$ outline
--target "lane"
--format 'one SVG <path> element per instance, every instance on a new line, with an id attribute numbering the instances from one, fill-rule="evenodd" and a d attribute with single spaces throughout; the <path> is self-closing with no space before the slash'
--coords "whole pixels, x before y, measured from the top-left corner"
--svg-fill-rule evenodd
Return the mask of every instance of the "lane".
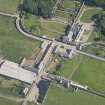
<path id="1" fill-rule="evenodd" d="M 17 14 L 15 15 L 10 14 L 2 12 L 0 12 L 0 15 L 5 16 L 11 17 L 14 18 L 16 17 L 17 19 L 18 15 Z"/>
<path id="2" fill-rule="evenodd" d="M 105 58 L 100 57 L 87 53 L 82 51 L 76 50 L 76 52 L 90 57 L 98 60 L 103 61 L 105 62 Z"/>
<path id="3" fill-rule="evenodd" d="M 52 40 L 48 38 L 44 38 L 39 36 L 37 36 L 31 33 L 25 31 L 24 27 L 23 29 L 23 24 L 22 24 L 24 20 L 22 19 L 24 18 L 20 18 L 19 15 L 14 15 L 6 13 L 0 12 L 0 15 L 4 16 L 13 17 L 11 18 L 16 18 L 16 26 L 19 32 L 26 36 L 27 37 L 37 40 L 42 41 L 47 41 L 52 42 L 55 44 L 53 45 L 58 45 L 65 46 L 69 48 L 73 48 L 76 46 L 74 45 L 69 45 L 62 42 L 56 40 Z"/>
<path id="4" fill-rule="evenodd" d="M 23 20 L 18 16 L 16 20 L 16 26 L 18 30 L 18 31 L 27 37 L 37 40 L 42 41 L 46 40 L 42 38 L 34 35 L 30 33 L 24 31 L 26 30 L 23 29 L 22 22 Z"/>

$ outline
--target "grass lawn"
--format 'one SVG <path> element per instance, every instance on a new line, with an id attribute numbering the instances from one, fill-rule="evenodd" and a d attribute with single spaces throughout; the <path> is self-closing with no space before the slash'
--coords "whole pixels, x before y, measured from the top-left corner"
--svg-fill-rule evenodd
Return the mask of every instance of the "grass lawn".
<path id="1" fill-rule="evenodd" d="M 92 22 L 92 17 L 101 12 L 103 10 L 101 8 L 97 8 L 93 7 L 94 8 L 86 8 L 86 9 L 83 14 L 81 18 L 80 19 L 81 22 L 85 22 L 88 23 Z"/>
<path id="2" fill-rule="evenodd" d="M 80 55 L 77 56 L 71 60 L 66 61 L 64 64 L 64 65 L 63 69 L 59 70 L 59 74 L 66 77 L 66 78 L 71 79 L 75 81 L 80 82 L 82 84 L 90 86 L 90 87 L 100 91 L 105 92 L 105 81 L 104 83 L 105 77 L 105 62 L 102 62 L 91 58 L 86 56 Z"/>
<path id="3" fill-rule="evenodd" d="M 10 18 L 2 16 L 0 16 L 0 54 L 5 57 L 5 58 L 15 62 L 18 62 L 21 57 L 27 57 L 27 58 L 32 56 L 34 54 L 35 56 L 35 52 L 39 49 L 39 47 L 41 44 L 41 42 L 30 39 L 26 37 L 19 33 L 15 27 L 15 23 L 14 25 L 15 19 Z"/>
<path id="4" fill-rule="evenodd" d="M 94 55 L 104 58 L 105 58 L 105 44 L 93 44 L 95 45 L 90 45 L 84 48 L 83 51 L 87 52 Z"/>
<path id="5" fill-rule="evenodd" d="M 82 57 L 78 58 L 82 60 L 82 61 L 78 68 L 77 69 L 72 77 L 72 79 L 77 81 L 83 84 L 90 86 L 90 87 L 95 89 L 98 90 L 99 90 L 105 93 L 105 81 L 104 83 L 105 77 L 105 62 L 103 62 L 90 58 L 86 56 L 83 56 L 79 55 Z"/>
<path id="6" fill-rule="evenodd" d="M 57 23 L 58 22 L 49 21 L 45 21 L 42 23 L 42 27 L 59 33 L 64 33 L 65 27 L 67 27 L 63 24 Z"/>
<path id="7" fill-rule="evenodd" d="M 61 36 L 62 33 L 63 35 L 66 25 L 59 22 L 51 21 L 53 20 L 48 19 L 44 20 L 46 19 L 41 19 L 40 17 L 29 14 L 28 14 L 27 18 L 26 16 L 24 23 L 25 21 L 25 26 L 26 30 L 36 34 L 37 35 L 41 36 L 44 35 L 45 35 L 51 38 L 57 38 Z"/>
<path id="8" fill-rule="evenodd" d="M 88 40 L 88 42 L 96 42 L 101 41 L 105 42 L 105 36 L 103 34 L 102 36 L 100 32 L 97 32 L 97 29 L 94 29 L 91 34 Z"/>
<path id="9" fill-rule="evenodd" d="M 14 101 L 0 97 L 0 105 L 21 105 L 21 104 L 15 101 Z"/>
<path id="10" fill-rule="evenodd" d="M 72 0 L 65 0 L 64 3 L 63 7 L 66 9 L 68 8 L 73 9 L 75 8 L 75 2 Z"/>
<path id="11" fill-rule="evenodd" d="M 45 100 L 44 105 L 104 105 L 105 101 L 105 99 L 94 95 L 88 93 L 83 91 L 80 91 L 80 90 L 76 93 L 59 85 L 54 83 L 53 83 L 50 88 L 47 96 Z"/>
<path id="12" fill-rule="evenodd" d="M 61 11 L 62 10 L 57 10 L 56 12 L 56 16 L 59 17 L 66 19 L 67 19 L 71 18 L 69 12 Z"/>
<path id="13" fill-rule="evenodd" d="M 93 30 L 88 40 L 88 42 L 94 42 L 96 38 L 100 37 L 99 36 L 99 34 L 94 30 Z"/>
<path id="14" fill-rule="evenodd" d="M 37 34 L 41 35 L 41 30 L 40 32 L 41 24 L 41 20 L 39 16 L 31 15 L 32 14 L 27 14 L 26 18 L 24 19 L 24 23 L 26 30 L 31 32 Z"/>
<path id="15" fill-rule="evenodd" d="M 78 61 L 78 57 L 74 57 L 72 60 L 71 59 L 70 60 L 68 60 L 62 63 L 64 65 L 62 69 L 58 71 L 57 72 L 58 74 L 67 78 L 71 79 L 71 75 L 75 70 L 77 68 L 78 64 L 81 61 Z M 63 63 L 64 63 L 64 64 Z"/>
<path id="16" fill-rule="evenodd" d="M 0 11 L 10 13 L 14 14 L 12 13 L 16 13 L 17 8 L 20 1 L 21 0 L 0 0 Z"/>

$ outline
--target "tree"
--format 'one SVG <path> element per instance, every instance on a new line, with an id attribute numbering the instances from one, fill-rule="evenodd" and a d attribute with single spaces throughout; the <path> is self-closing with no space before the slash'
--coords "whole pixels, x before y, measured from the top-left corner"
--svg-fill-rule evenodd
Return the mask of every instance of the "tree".
<path id="1" fill-rule="evenodd" d="M 96 23 L 97 30 L 101 32 L 101 34 L 105 36 L 105 11 L 102 12 L 97 16 Z"/>
<path id="2" fill-rule="evenodd" d="M 103 13 L 100 13 L 98 17 L 97 22 L 103 35 L 105 35 L 105 12 L 101 12 Z"/>
<path id="3" fill-rule="evenodd" d="M 105 6 L 105 0 L 93 0 L 93 2 L 97 5 L 101 6 Z"/>
<path id="4" fill-rule="evenodd" d="M 56 2 L 56 0 L 23 0 L 23 10 L 30 13 L 44 17 L 51 17 L 52 15 L 52 10 Z"/>
<path id="5" fill-rule="evenodd" d="M 105 0 L 85 0 L 87 4 L 95 5 L 105 7 Z"/>

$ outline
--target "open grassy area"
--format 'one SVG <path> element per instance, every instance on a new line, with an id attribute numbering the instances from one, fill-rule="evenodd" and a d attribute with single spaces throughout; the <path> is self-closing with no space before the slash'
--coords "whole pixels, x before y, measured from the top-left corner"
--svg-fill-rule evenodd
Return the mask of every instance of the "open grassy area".
<path id="1" fill-rule="evenodd" d="M 63 69 L 59 70 L 59 72 L 58 73 L 63 76 L 64 76 L 69 79 L 71 79 L 75 81 L 80 82 L 82 84 L 90 86 L 90 87 L 95 89 L 98 90 L 99 90 L 105 93 L 105 81 L 104 83 L 105 77 L 105 62 L 102 62 L 92 58 L 86 56 L 80 55 L 77 56 L 71 60 L 66 61 L 64 64 L 64 65 Z"/>
<path id="2" fill-rule="evenodd" d="M 64 0 L 64 2 L 63 6 L 65 9 L 69 8 L 74 9 L 75 7 L 75 1 L 71 0 Z"/>
<path id="3" fill-rule="evenodd" d="M 75 58 L 62 62 L 63 68 L 57 71 L 58 74 L 67 78 L 71 79 L 71 75 L 75 70 L 79 64 L 77 63 L 82 62 L 78 60 L 78 57 L 73 57 Z"/>
<path id="4" fill-rule="evenodd" d="M 105 44 L 93 44 L 91 45 L 90 45 L 84 48 L 83 51 L 84 51 L 91 54 L 104 58 L 105 58 Z"/>
<path id="5" fill-rule="evenodd" d="M 72 79 L 77 81 L 83 84 L 85 84 L 92 88 L 94 88 L 94 89 L 102 91 L 104 94 L 105 92 L 105 85 L 103 81 L 104 81 L 105 77 L 105 62 L 103 62 L 90 58 L 86 56 L 80 56 L 79 60 L 80 59 L 82 59 L 82 61 L 78 68 L 77 69 L 72 77 Z"/>
<path id="6" fill-rule="evenodd" d="M 59 17 L 66 19 L 69 19 L 70 17 L 70 16 L 69 12 L 61 11 L 62 10 L 57 10 L 56 12 L 56 16 Z"/>
<path id="7" fill-rule="evenodd" d="M 61 86 L 57 84 L 53 83 L 50 88 L 47 96 L 45 100 L 44 105 L 103 105 L 105 103 L 105 99 L 101 97 L 96 96 L 86 92 L 78 90 L 80 91 L 76 92 L 71 91 L 71 89 L 68 89 Z"/>
<path id="8" fill-rule="evenodd" d="M 41 21 L 40 17 L 29 14 L 27 14 L 26 18 L 25 16 L 24 23 L 26 24 L 24 24 L 27 31 L 41 35 L 41 30 L 40 32 L 41 25 Z"/>
<path id="9" fill-rule="evenodd" d="M 20 0 L 0 0 L 0 11 L 10 13 L 14 14 L 12 13 L 16 13 L 17 8 L 19 4 Z"/>
<path id="10" fill-rule="evenodd" d="M 94 42 L 96 38 L 99 38 L 99 34 L 94 30 L 93 30 L 88 40 L 88 42 Z"/>
<path id="11" fill-rule="evenodd" d="M 83 14 L 81 18 L 80 19 L 81 22 L 85 22 L 88 23 L 92 22 L 92 17 L 101 12 L 102 10 L 102 8 L 98 8 L 94 7 L 92 8 L 86 8 L 86 9 Z"/>
<path id="12" fill-rule="evenodd" d="M 58 23 L 58 22 L 49 21 L 45 21 L 42 23 L 42 27 L 46 29 L 47 29 L 60 33 L 64 33 L 65 27 L 67 27 L 63 24 Z"/>
<path id="13" fill-rule="evenodd" d="M 21 104 L 15 101 L 7 99 L 0 97 L 0 105 L 21 105 Z"/>
<path id="14" fill-rule="evenodd" d="M 12 61 L 18 62 L 19 61 L 21 57 L 28 57 L 26 58 L 33 56 L 31 55 L 35 55 L 36 51 L 39 49 L 41 42 L 34 40 L 28 38 L 19 33 L 15 27 L 15 23 L 14 25 L 15 19 L 10 18 L 2 16 L 0 16 L 0 55 L 7 59 L 11 60 Z"/>
<path id="15" fill-rule="evenodd" d="M 37 16 L 32 15 L 28 14 L 26 17 L 24 23 L 25 21 L 25 26 L 26 30 L 36 34 L 37 35 L 41 36 L 44 35 L 45 35 L 51 38 L 59 38 L 63 33 L 64 35 L 64 32 L 66 25 L 62 23 L 54 21 L 50 19 L 43 19 Z"/>

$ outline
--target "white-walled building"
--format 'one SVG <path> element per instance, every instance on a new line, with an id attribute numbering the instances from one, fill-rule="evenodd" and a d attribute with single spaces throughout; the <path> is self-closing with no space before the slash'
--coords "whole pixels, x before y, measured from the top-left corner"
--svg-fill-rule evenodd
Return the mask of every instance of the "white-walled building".
<path id="1" fill-rule="evenodd" d="M 71 27 L 69 31 L 68 35 L 64 36 L 63 40 L 65 43 L 69 43 L 74 41 L 75 42 L 79 42 L 81 38 L 82 34 L 83 36 L 84 29 L 83 25 L 81 25 L 78 23 L 74 23 Z"/>

